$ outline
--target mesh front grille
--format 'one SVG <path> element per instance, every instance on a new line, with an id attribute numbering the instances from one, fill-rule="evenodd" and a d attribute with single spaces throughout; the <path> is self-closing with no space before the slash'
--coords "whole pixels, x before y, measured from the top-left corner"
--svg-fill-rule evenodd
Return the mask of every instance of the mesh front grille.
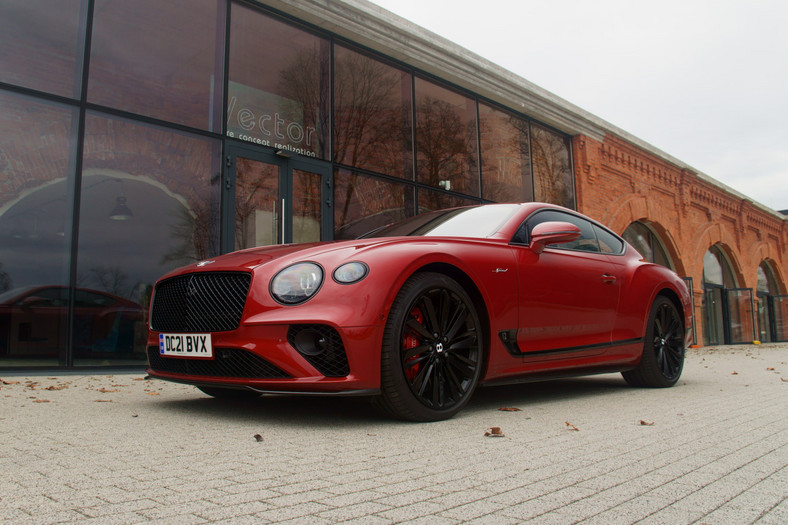
<path id="1" fill-rule="evenodd" d="M 334 328 L 324 325 L 315 324 L 313 325 L 292 325 L 288 331 L 288 342 L 313 366 L 322 374 L 327 377 L 346 377 L 350 372 L 347 357 L 341 337 Z M 307 352 L 297 341 L 299 334 L 308 336 L 304 339 L 315 343 L 308 345 Z"/>
<path id="2" fill-rule="evenodd" d="M 234 272 L 223 273 L 194 273 L 171 278 L 161 282 L 156 286 L 152 308 L 151 323 L 154 330 L 161 332 L 214 332 L 234 330 L 239 326 L 251 280 L 250 273 Z"/>
<path id="3" fill-rule="evenodd" d="M 228 378 L 253 378 L 257 379 L 286 378 L 292 377 L 279 368 L 254 353 L 241 349 L 214 348 L 215 357 L 211 360 L 176 358 L 160 356 L 158 347 L 150 346 L 148 350 L 148 359 L 151 369 L 157 371 L 181 374 Z"/>

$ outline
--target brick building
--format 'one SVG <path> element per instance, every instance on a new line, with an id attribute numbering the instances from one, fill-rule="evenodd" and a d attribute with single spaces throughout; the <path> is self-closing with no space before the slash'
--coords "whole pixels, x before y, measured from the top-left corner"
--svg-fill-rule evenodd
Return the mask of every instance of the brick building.
<path id="1" fill-rule="evenodd" d="M 152 282 L 171 268 L 239 248 L 276 243 L 349 238 L 397 218 L 440 207 L 499 201 L 549 201 L 579 210 L 611 226 L 650 260 L 674 268 L 693 288 L 698 344 L 717 344 L 788 339 L 788 224 L 784 216 L 759 204 L 604 121 L 470 52 L 363 0 L 187 0 L 116 2 L 109 0 L 7 0 L 0 9 L 0 368 L 37 367 L 139 366 L 144 362 L 146 311 Z"/>

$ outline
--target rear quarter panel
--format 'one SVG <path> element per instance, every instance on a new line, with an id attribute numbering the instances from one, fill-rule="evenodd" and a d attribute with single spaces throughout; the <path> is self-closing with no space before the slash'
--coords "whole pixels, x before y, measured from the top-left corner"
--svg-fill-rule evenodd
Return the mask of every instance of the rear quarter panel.
<path id="1" fill-rule="evenodd" d="M 691 305 L 689 292 L 684 281 L 671 270 L 663 266 L 628 257 L 624 262 L 624 280 L 618 316 L 613 332 L 613 341 L 640 338 L 645 336 L 650 310 L 657 296 L 662 294 L 678 298 L 680 310 L 685 319 L 685 325 L 691 312 Z"/>

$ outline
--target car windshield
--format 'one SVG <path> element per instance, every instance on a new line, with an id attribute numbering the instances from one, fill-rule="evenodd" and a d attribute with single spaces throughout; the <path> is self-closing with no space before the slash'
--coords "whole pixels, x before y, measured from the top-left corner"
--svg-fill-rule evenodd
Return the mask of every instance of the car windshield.
<path id="1" fill-rule="evenodd" d="M 518 209 L 517 205 L 482 205 L 473 207 L 457 208 L 424 213 L 384 227 L 365 234 L 361 238 L 372 238 L 402 236 L 441 236 L 479 238 L 486 238 L 492 236 Z"/>

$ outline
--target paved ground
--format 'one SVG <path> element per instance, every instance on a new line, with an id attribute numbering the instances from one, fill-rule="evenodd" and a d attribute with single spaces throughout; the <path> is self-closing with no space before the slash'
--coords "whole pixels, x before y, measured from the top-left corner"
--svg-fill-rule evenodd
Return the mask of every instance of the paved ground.
<path id="1" fill-rule="evenodd" d="M 465 411 L 451 421 L 429 424 L 410 424 L 386 420 L 361 400 L 270 397 L 236 406 L 209 399 L 191 387 L 143 379 L 142 375 L 31 377 L 0 375 L 0 523 L 215 523 L 398 523 L 545 523 L 788 524 L 788 344 L 691 350 L 680 386 L 665 390 L 631 389 L 616 375 L 480 390 Z M 499 426 L 504 437 L 485 437 L 486 429 Z"/>

